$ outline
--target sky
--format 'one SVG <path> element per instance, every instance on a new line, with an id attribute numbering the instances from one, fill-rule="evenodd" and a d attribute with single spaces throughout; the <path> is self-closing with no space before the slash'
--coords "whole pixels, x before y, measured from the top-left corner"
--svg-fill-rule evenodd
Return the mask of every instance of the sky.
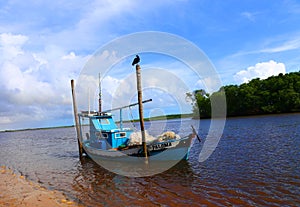
<path id="1" fill-rule="evenodd" d="M 99 48 L 107 43 L 125 35 L 139 32 L 152 31 L 162 32 L 176 35 L 185 39 L 201 49 L 214 66 L 217 73 L 223 85 L 244 83 L 254 78 L 264 78 L 281 73 L 300 71 L 300 2 L 293 0 L 263 0 L 259 1 L 247 0 L 243 1 L 231 0 L 226 1 L 216 0 L 155 0 L 151 1 L 129 0 L 116 1 L 112 0 L 62 0 L 58 1 L 46 0 L 0 0 L 0 130 L 58 126 L 73 124 L 73 118 L 70 88 L 70 79 L 77 80 L 86 64 Z M 187 90 L 191 91 L 203 86 L 185 65 L 175 59 L 161 55 L 157 57 L 153 54 L 142 54 L 145 68 L 155 71 L 159 68 L 167 68 L 170 64 L 175 71 L 167 70 L 168 74 L 173 74 L 187 85 Z M 124 79 L 132 81 L 133 71 L 124 72 L 123 66 L 130 63 L 134 56 L 117 63 L 103 79 L 103 99 L 112 100 L 115 94 L 125 89 Z M 162 94 L 160 103 L 165 103 L 167 99 L 171 103 L 181 102 L 173 96 L 175 92 L 161 91 L 149 88 L 145 93 L 146 98 L 152 94 L 159 99 L 158 95 Z M 158 105 L 152 114 L 159 110 L 163 113 L 176 113 L 176 110 L 168 110 Z M 133 100 L 135 96 L 131 95 L 130 99 Z M 188 112 L 187 108 L 180 111 Z M 116 104 L 106 104 L 110 106 Z"/>

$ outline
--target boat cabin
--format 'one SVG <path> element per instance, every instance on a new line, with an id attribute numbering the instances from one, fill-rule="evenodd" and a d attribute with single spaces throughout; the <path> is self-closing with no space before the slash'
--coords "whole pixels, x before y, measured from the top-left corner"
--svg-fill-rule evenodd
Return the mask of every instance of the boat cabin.
<path id="1" fill-rule="evenodd" d="M 90 139 L 90 145 L 93 147 L 105 150 L 110 149 L 117 148 L 122 145 L 127 145 L 130 136 L 133 131 L 132 129 L 128 128 L 118 127 L 113 119 L 112 115 L 109 113 L 90 113 L 88 114 L 82 113 L 78 115 L 89 119 L 89 132 L 88 139 Z"/>

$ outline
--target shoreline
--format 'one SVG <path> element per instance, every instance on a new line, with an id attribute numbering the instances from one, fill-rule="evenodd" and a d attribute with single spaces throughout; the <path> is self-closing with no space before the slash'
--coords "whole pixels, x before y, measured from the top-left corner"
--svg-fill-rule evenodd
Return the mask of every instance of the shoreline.
<path id="1" fill-rule="evenodd" d="M 49 190 L 31 181 L 26 179 L 25 177 L 21 175 L 15 174 L 13 170 L 5 166 L 0 166 L 0 206 L 13 206 L 36 207 L 69 207 L 82 206 L 68 198 L 61 192 L 53 190 Z"/>

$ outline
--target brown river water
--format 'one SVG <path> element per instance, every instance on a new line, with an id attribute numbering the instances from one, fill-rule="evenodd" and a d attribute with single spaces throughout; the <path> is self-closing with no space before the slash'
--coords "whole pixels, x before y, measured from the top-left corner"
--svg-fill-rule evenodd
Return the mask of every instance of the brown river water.
<path id="1" fill-rule="evenodd" d="M 182 161 L 167 171 L 149 177 L 127 177 L 113 173 L 103 168 L 88 158 L 79 160 L 75 128 L 64 128 L 41 130 L 34 130 L 0 133 L 0 165 L 5 165 L 17 170 L 28 179 L 34 181 L 47 188 L 61 191 L 74 200 L 86 206 L 300 206 L 300 114 L 286 114 L 280 115 L 245 117 L 227 119 L 223 134 L 217 147 L 209 158 L 203 162 L 198 162 L 198 157 L 203 143 L 195 142 L 190 152 L 190 160 Z M 166 126 L 168 130 L 176 130 L 179 124 L 189 126 L 198 120 L 186 119 L 182 122 L 175 120 L 170 120 Z M 205 140 L 211 120 L 201 120 L 199 133 L 201 137 Z M 146 123 L 149 127 L 152 123 Z"/>

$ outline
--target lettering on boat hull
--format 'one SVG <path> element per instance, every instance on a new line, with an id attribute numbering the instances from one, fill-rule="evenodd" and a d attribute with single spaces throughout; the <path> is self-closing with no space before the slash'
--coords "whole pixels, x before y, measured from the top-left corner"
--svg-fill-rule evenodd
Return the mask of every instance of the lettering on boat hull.
<path id="1" fill-rule="evenodd" d="M 166 148 L 172 146 L 172 143 L 170 142 L 166 142 L 164 143 L 160 143 L 149 146 L 150 147 L 151 147 L 153 151 L 165 149 Z"/>

